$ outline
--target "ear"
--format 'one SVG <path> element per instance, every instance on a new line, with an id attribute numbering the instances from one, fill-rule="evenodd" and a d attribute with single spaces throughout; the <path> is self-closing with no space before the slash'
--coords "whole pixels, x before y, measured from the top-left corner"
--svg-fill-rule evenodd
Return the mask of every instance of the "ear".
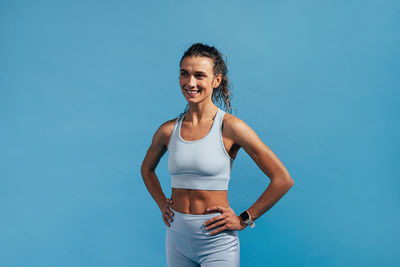
<path id="1" fill-rule="evenodd" d="M 213 87 L 214 89 L 218 87 L 220 84 L 222 80 L 222 74 L 220 74 L 216 76 L 213 81 Z"/>

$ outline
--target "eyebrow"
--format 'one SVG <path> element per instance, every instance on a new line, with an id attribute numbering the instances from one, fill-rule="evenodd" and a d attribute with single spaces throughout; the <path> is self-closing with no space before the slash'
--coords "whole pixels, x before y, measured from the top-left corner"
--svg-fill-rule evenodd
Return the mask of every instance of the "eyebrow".
<path id="1" fill-rule="evenodd" d="M 207 73 L 202 71 L 197 71 L 194 73 L 198 74 L 202 74 L 207 75 Z M 187 72 L 188 72 L 188 71 L 184 69 L 180 69 L 180 72 L 184 71 Z"/>

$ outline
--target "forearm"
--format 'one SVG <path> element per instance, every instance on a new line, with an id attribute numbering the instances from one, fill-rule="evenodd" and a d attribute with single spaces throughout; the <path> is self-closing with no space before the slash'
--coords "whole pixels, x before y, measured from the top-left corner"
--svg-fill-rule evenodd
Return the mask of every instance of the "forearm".
<path id="1" fill-rule="evenodd" d="M 165 195 L 162 190 L 159 180 L 154 171 L 145 171 L 147 172 L 142 172 L 142 177 L 145 184 L 148 190 L 160 209 L 162 205 L 166 203 L 167 199 Z"/>
<path id="2" fill-rule="evenodd" d="M 289 177 L 290 178 L 284 177 L 280 178 L 271 179 L 271 181 L 267 188 L 251 207 L 247 209 L 247 210 L 254 219 L 256 219 L 260 217 L 273 206 L 274 206 L 277 201 L 282 198 L 283 195 L 291 188 L 293 184 L 293 180 Z"/>

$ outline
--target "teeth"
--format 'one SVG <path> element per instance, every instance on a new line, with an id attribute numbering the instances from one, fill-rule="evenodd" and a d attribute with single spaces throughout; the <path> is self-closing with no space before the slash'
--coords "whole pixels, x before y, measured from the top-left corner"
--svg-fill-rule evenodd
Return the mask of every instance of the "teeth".
<path id="1" fill-rule="evenodd" d="M 193 91 L 187 90 L 187 92 L 193 94 L 199 92 L 197 91 Z"/>

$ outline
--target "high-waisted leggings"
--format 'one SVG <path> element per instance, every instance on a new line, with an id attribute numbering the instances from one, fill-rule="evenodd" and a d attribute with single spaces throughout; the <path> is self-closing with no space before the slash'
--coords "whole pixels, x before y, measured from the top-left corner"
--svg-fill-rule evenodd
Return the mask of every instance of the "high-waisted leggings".
<path id="1" fill-rule="evenodd" d="M 166 235 L 165 242 L 167 263 L 169 267 L 240 267 L 240 246 L 238 234 L 236 230 L 225 230 L 213 235 L 209 234 L 222 226 L 207 230 L 205 229 L 204 222 L 222 213 L 200 214 L 186 214 L 171 209 L 174 214 L 170 223 L 170 227 L 166 226 Z"/>

